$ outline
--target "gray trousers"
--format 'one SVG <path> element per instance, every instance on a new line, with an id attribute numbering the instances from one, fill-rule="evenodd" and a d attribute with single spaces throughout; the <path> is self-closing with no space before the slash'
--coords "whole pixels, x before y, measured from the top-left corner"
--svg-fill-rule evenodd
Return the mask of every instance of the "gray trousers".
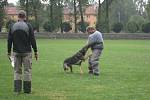
<path id="1" fill-rule="evenodd" d="M 32 58 L 32 53 L 15 53 L 14 51 L 13 55 L 14 53 L 14 66 L 15 64 L 14 69 L 14 80 L 20 80 L 27 81 L 31 81 L 31 72 Z M 23 72 L 23 76 L 22 74 Z"/>
<path id="2" fill-rule="evenodd" d="M 99 59 L 102 52 L 102 50 L 98 49 L 94 49 L 93 51 L 92 49 L 92 54 L 90 58 L 89 59 L 89 72 L 95 73 L 99 74 L 100 73 L 99 68 Z"/>

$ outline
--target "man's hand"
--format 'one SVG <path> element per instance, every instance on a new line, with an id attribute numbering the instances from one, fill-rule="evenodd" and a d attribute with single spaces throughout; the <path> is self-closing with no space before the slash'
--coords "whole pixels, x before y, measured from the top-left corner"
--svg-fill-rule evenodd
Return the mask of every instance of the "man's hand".
<path id="1" fill-rule="evenodd" d="M 38 53 L 36 51 L 34 54 L 36 60 L 38 60 Z"/>

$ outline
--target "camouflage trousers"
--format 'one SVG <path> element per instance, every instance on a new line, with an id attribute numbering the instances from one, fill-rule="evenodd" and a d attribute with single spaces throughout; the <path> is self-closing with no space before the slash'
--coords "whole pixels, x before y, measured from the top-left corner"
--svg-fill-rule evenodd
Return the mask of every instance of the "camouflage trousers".
<path id="1" fill-rule="evenodd" d="M 92 49 L 92 53 L 91 58 L 90 56 L 88 63 L 89 61 L 89 73 L 93 73 L 98 74 L 100 73 L 99 66 L 99 62 L 100 56 L 102 52 L 102 50 L 98 49 L 94 49 L 93 51 Z"/>
<path id="2" fill-rule="evenodd" d="M 14 54 L 14 66 L 15 64 L 14 69 L 14 80 L 20 80 L 27 81 L 31 81 L 31 71 L 32 67 L 31 69 L 32 61 L 32 53 L 15 53 L 14 51 L 13 56 Z"/>

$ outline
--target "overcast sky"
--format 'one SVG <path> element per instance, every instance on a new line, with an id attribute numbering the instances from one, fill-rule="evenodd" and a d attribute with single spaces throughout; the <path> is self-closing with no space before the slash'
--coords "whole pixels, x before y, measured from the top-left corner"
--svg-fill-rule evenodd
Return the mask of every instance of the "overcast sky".
<path id="1" fill-rule="evenodd" d="M 15 5 L 18 0 L 8 0 L 9 3 L 14 3 Z M 101 0 L 102 3 L 104 0 Z M 149 0 L 145 0 L 143 1 L 147 1 Z M 97 1 L 99 0 L 95 0 Z"/>
<path id="2" fill-rule="evenodd" d="M 8 3 L 12 3 L 17 4 L 15 3 L 19 0 L 8 0 Z"/>
<path id="3" fill-rule="evenodd" d="M 15 5 L 17 1 L 18 3 L 18 0 L 8 0 L 9 3 L 14 3 Z M 103 0 L 100 1 L 102 2 Z M 97 1 L 98 1 L 99 0 L 97 0 Z"/>

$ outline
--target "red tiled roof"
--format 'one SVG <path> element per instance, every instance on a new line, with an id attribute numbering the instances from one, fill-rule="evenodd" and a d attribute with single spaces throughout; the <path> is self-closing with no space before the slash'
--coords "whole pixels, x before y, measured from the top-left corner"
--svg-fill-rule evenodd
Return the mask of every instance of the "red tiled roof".
<path id="1" fill-rule="evenodd" d="M 18 11 L 16 7 L 6 7 L 5 10 L 6 14 L 11 15 L 17 15 Z"/>
<path id="2" fill-rule="evenodd" d="M 92 14 L 96 15 L 97 13 L 97 5 L 92 5 L 88 6 L 85 10 L 85 14 L 87 14 L 91 15 Z"/>

